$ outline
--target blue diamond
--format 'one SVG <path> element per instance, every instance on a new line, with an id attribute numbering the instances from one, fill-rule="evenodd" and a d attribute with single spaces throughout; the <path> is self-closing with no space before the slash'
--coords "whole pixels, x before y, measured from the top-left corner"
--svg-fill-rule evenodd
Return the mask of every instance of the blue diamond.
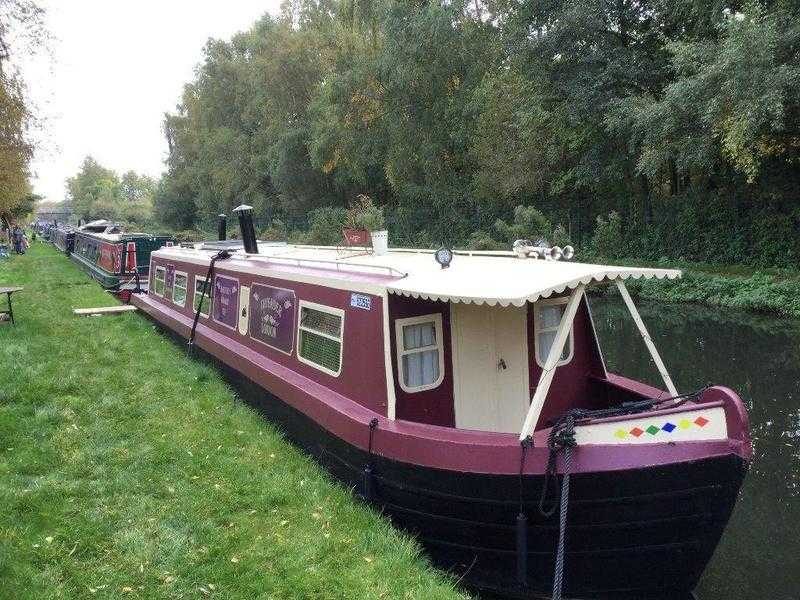
<path id="1" fill-rule="evenodd" d="M 671 423 L 672 422 L 667 422 L 662 428 L 662 430 L 667 431 L 665 432 L 671 433 L 677 426 Z"/>

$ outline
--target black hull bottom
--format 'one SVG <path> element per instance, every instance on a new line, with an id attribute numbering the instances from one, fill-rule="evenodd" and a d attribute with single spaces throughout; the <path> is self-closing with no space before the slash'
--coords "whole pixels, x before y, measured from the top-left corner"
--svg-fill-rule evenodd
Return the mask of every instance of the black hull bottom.
<path id="1" fill-rule="evenodd" d="M 417 536 L 434 564 L 489 597 L 516 598 L 550 598 L 558 529 L 557 515 L 546 519 L 539 514 L 538 503 L 543 477 L 527 476 L 523 484 L 524 508 L 528 524 L 528 583 L 520 587 L 516 575 L 516 522 L 519 511 L 519 477 L 450 472 L 417 466 L 373 456 L 371 477 L 363 472 L 370 461 L 367 453 L 330 434 L 318 424 L 214 358 L 245 400 L 282 428 L 287 438 L 310 454 L 341 483 L 368 497 L 396 526 Z M 586 599 L 687 600 L 711 557 L 731 513 L 748 464 L 736 455 L 719 458 L 631 471 L 572 475 L 566 550 L 564 597 Z"/>

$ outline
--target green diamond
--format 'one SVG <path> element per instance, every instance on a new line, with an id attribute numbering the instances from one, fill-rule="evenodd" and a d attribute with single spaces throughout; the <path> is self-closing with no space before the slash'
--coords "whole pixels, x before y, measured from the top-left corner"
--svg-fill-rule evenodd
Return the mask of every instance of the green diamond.
<path id="1" fill-rule="evenodd" d="M 657 434 L 660 430 L 661 429 L 653 425 L 650 425 L 646 430 L 649 434 L 653 435 Z"/>

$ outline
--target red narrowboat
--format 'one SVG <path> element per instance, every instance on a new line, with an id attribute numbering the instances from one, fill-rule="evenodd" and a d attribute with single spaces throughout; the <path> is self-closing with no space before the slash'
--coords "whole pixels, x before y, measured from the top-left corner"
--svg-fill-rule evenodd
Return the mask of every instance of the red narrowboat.
<path id="1" fill-rule="evenodd" d="M 133 303 L 168 330 L 215 358 L 232 377 L 242 380 L 258 407 L 341 481 L 383 510 L 397 526 L 416 534 L 435 563 L 474 588 L 509 597 L 672 598 L 692 590 L 713 553 L 731 513 L 752 454 L 746 410 L 736 392 L 720 386 L 679 394 L 624 285 L 627 278 L 676 278 L 680 271 L 543 260 L 554 253 L 522 242 L 511 252 L 434 253 L 423 250 L 393 250 L 381 256 L 351 248 L 257 245 L 243 232 L 245 250 L 165 247 L 151 254 L 149 293 L 133 296 Z M 592 319 L 587 288 L 611 284 L 617 286 L 665 383 L 662 390 L 607 371 Z"/>

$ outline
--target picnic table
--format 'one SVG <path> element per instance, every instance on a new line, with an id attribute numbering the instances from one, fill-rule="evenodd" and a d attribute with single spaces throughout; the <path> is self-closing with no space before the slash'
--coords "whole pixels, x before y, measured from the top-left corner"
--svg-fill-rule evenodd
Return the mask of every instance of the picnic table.
<path id="1" fill-rule="evenodd" d="M 15 323 L 13 314 L 12 301 L 12 294 L 15 292 L 21 291 L 25 288 L 19 287 L 4 287 L 0 286 L 0 295 L 5 294 L 7 295 L 7 310 L 0 310 L 0 315 L 4 314 L 8 314 L 10 318 L 12 325 L 16 324 Z"/>

